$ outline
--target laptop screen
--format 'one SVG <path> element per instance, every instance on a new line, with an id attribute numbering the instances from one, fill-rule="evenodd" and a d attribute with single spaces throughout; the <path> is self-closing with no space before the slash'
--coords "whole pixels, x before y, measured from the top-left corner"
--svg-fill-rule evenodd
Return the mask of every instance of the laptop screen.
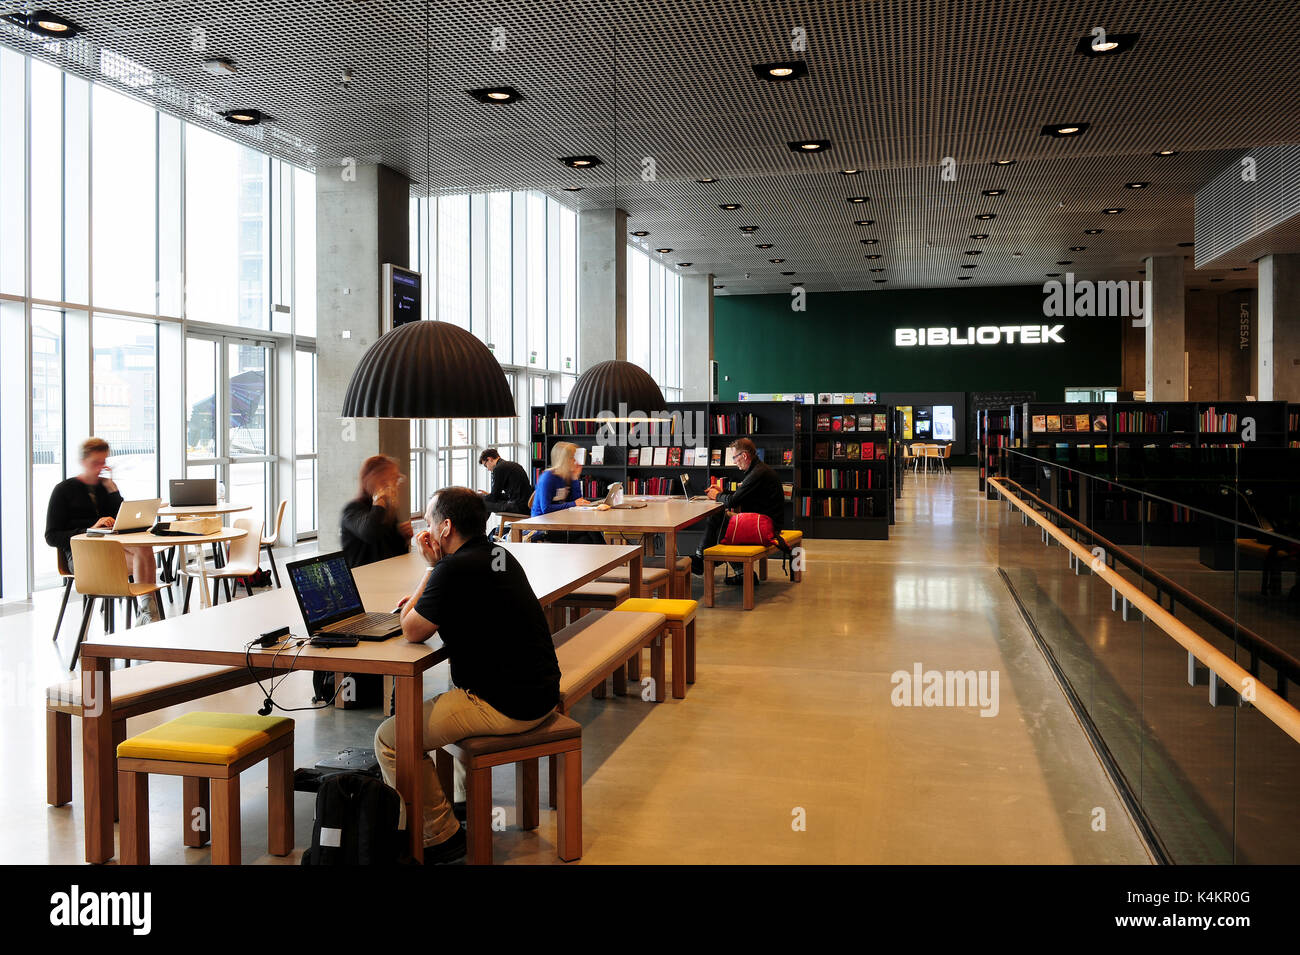
<path id="1" fill-rule="evenodd" d="M 341 553 L 336 553 L 309 560 L 292 563 L 287 568 L 294 591 L 309 632 L 363 612 L 363 606 L 352 575 Z"/>

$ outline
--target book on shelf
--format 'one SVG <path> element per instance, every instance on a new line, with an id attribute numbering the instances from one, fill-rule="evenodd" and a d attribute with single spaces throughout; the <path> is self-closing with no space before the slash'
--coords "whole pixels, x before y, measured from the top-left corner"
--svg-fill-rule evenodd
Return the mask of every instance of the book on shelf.
<path id="1" fill-rule="evenodd" d="M 587 461 L 587 449 L 583 447 L 577 447 L 574 452 L 574 461 L 580 465 L 586 465 Z"/>
<path id="2" fill-rule="evenodd" d="M 782 450 L 782 464 L 786 466 L 792 465 L 793 461 L 793 448 L 787 448 Z"/>
<path id="3" fill-rule="evenodd" d="M 826 460 L 829 456 L 829 444 L 826 442 L 817 442 L 814 446 L 814 458 L 820 460 Z"/>
<path id="4" fill-rule="evenodd" d="M 1054 415 L 1050 414 L 1046 416 L 1047 432 L 1059 432 L 1062 430 L 1061 423 L 1061 419 L 1060 415 Z"/>
<path id="5" fill-rule="evenodd" d="M 653 463 L 654 466 L 666 466 L 668 461 L 668 449 L 665 445 L 654 448 Z"/>
<path id="6" fill-rule="evenodd" d="M 722 463 L 722 449 L 716 448 L 710 450 L 709 464 L 713 467 L 720 467 Z"/>
<path id="7" fill-rule="evenodd" d="M 783 482 L 782 487 L 784 500 L 789 501 L 793 500 L 793 494 L 794 486 L 792 482 Z"/>
<path id="8" fill-rule="evenodd" d="M 765 462 L 765 458 L 766 450 L 764 447 L 756 447 L 755 451 L 757 456 L 758 460 Z"/>
<path id="9" fill-rule="evenodd" d="M 846 456 L 846 449 L 844 441 L 834 441 L 832 449 L 832 459 L 844 459 Z"/>
<path id="10" fill-rule="evenodd" d="M 856 431 L 856 416 L 852 414 L 844 414 L 842 431 Z"/>
<path id="11" fill-rule="evenodd" d="M 733 467 L 735 464 L 735 447 L 730 445 L 725 449 L 724 458 L 724 466 L 729 467 Z"/>
<path id="12" fill-rule="evenodd" d="M 875 457 L 873 444 L 869 442 L 863 442 L 861 446 L 860 460 L 873 460 Z"/>
<path id="13" fill-rule="evenodd" d="M 760 431 L 760 423 L 757 415 L 750 413 L 744 414 L 717 414 L 713 415 L 714 434 L 752 434 Z"/>
<path id="14" fill-rule="evenodd" d="M 1093 416 L 1092 423 L 1092 431 L 1108 431 L 1108 422 L 1107 415 L 1103 414 L 1098 414 Z"/>
<path id="15" fill-rule="evenodd" d="M 873 426 L 872 430 L 884 432 L 888 430 L 888 415 L 885 413 L 876 413 L 873 417 Z"/>
<path id="16" fill-rule="evenodd" d="M 602 466 L 605 462 L 605 445 L 593 445 L 590 451 L 590 463 L 594 466 Z"/>
<path id="17" fill-rule="evenodd" d="M 843 425 L 844 415 L 833 415 L 831 418 L 831 432 L 839 432 L 843 430 Z"/>
<path id="18" fill-rule="evenodd" d="M 831 416 L 828 414 L 818 414 L 817 416 L 815 430 L 818 431 L 831 431 Z"/>
<path id="19" fill-rule="evenodd" d="M 632 448 L 628 450 L 627 463 L 630 467 L 639 466 L 641 450 L 640 448 Z"/>
<path id="20" fill-rule="evenodd" d="M 682 449 L 676 445 L 667 449 L 667 465 L 671 467 L 679 467 L 682 462 Z"/>
<path id="21" fill-rule="evenodd" d="M 872 414 L 859 414 L 857 417 L 857 430 L 864 431 L 874 430 L 874 420 Z"/>
<path id="22" fill-rule="evenodd" d="M 691 467 L 695 466 L 695 448 L 684 448 L 682 456 L 682 465 L 685 467 Z"/>
<path id="23" fill-rule="evenodd" d="M 1034 415 L 1032 418 L 1032 431 L 1035 433 L 1042 433 L 1047 431 L 1047 415 Z"/>
<path id="24" fill-rule="evenodd" d="M 884 461 L 888 457 L 887 443 L 877 443 L 875 446 L 875 459 Z"/>
<path id="25" fill-rule="evenodd" d="M 1076 421 L 1074 415 L 1063 415 L 1061 422 L 1061 430 L 1067 432 L 1074 432 L 1076 429 Z"/>
<path id="26" fill-rule="evenodd" d="M 848 460 L 859 460 L 861 445 L 855 442 L 851 442 L 846 445 L 846 455 Z"/>
<path id="27" fill-rule="evenodd" d="M 1088 414 L 1075 414 L 1075 419 L 1076 425 L 1075 430 L 1085 432 L 1090 430 L 1090 420 Z"/>

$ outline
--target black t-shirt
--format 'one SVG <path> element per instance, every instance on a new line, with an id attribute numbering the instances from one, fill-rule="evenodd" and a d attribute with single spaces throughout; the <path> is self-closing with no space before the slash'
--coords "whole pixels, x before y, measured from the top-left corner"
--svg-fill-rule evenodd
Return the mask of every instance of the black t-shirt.
<path id="1" fill-rule="evenodd" d="M 88 529 L 104 517 L 116 517 L 123 499 L 119 492 L 110 492 L 100 483 L 88 485 L 75 476 L 55 485 L 48 504 L 45 540 L 49 546 L 59 548 L 70 555 L 70 539 Z"/>
<path id="2" fill-rule="evenodd" d="M 414 610 L 435 626 L 449 653 L 452 680 L 456 687 L 474 693 L 506 716 L 518 720 L 540 719 L 559 703 L 560 672 L 546 616 L 517 560 L 505 549 L 481 535 L 465 542 L 455 553 L 441 559 L 431 573 Z"/>
<path id="3" fill-rule="evenodd" d="M 369 499 L 357 499 L 348 503 L 343 510 L 341 520 L 341 549 L 348 567 L 355 567 L 406 554 L 410 549 L 409 539 L 398 531 L 399 516 L 383 507 L 374 505 Z"/>

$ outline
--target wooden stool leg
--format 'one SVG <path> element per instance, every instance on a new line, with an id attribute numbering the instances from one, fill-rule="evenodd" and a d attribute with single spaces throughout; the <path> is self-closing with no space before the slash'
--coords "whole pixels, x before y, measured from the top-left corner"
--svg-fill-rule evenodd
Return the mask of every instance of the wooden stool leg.
<path id="1" fill-rule="evenodd" d="M 148 773 L 118 772 L 119 803 L 121 808 L 121 824 L 119 828 L 120 850 L 120 860 L 123 865 L 149 865 L 150 848 L 149 843 Z"/>
<path id="2" fill-rule="evenodd" d="M 656 703 L 663 702 L 665 698 L 666 667 L 665 662 L 665 649 L 662 632 L 655 636 L 651 646 L 651 677 L 653 685 L 653 696 Z"/>
<path id="3" fill-rule="evenodd" d="M 715 566 L 713 562 L 706 558 L 704 562 L 704 606 L 711 608 L 715 606 L 715 587 L 714 574 Z"/>
<path id="4" fill-rule="evenodd" d="M 211 784 L 212 792 L 211 797 L 212 805 L 211 822 L 212 845 L 211 860 L 212 865 L 239 865 L 241 861 L 241 842 L 239 784 L 239 775 L 226 779 L 212 779 Z"/>
<path id="5" fill-rule="evenodd" d="M 672 621 L 669 627 L 672 644 L 672 694 L 675 699 L 681 699 L 685 697 L 687 672 L 686 655 L 686 625 L 679 621 Z"/>
<path id="6" fill-rule="evenodd" d="M 606 681 L 602 680 L 600 684 L 593 689 L 592 696 L 595 699 L 605 699 L 607 692 Z"/>
<path id="7" fill-rule="evenodd" d="M 112 726 L 112 733 L 113 757 L 115 762 L 116 757 L 117 747 L 127 739 L 126 720 L 115 720 Z M 118 793 L 115 789 L 114 794 L 114 819 L 118 822 L 119 814 Z"/>
<path id="8" fill-rule="evenodd" d="M 204 777 L 183 777 L 183 843 L 188 847 L 199 848 L 209 843 L 211 836 L 211 809 L 209 780 Z"/>
<path id="9" fill-rule="evenodd" d="M 491 768 L 467 768 L 466 778 L 467 800 L 467 850 L 466 863 L 474 865 L 492 865 L 492 841 Z"/>
<path id="10" fill-rule="evenodd" d="M 269 756 L 268 762 L 268 848 L 271 855 L 282 856 L 290 854 L 294 847 L 294 822 L 293 747 L 291 743 Z"/>
<path id="11" fill-rule="evenodd" d="M 522 760 L 515 764 L 516 776 L 516 798 L 518 822 L 521 829 L 532 830 L 538 827 L 540 818 L 539 803 L 539 789 L 540 783 L 538 762 L 536 758 Z"/>
<path id="12" fill-rule="evenodd" d="M 642 656 L 641 652 L 639 651 L 629 659 L 626 669 L 626 673 L 628 681 L 635 684 L 639 682 L 641 678 Z"/>
<path id="13" fill-rule="evenodd" d="M 743 584 L 743 610 L 752 610 L 754 607 L 754 583 L 752 563 L 743 563 L 742 566 L 744 575 Z"/>
<path id="14" fill-rule="evenodd" d="M 52 806 L 62 806 L 72 801 L 72 768 L 71 715 L 47 709 L 46 718 L 47 795 L 47 803 Z"/>
<path id="15" fill-rule="evenodd" d="M 762 558 L 759 563 L 759 576 L 760 580 L 764 581 L 768 579 L 768 558 Z"/>
<path id="16" fill-rule="evenodd" d="M 553 755 L 548 757 L 548 802 L 549 808 L 553 810 L 557 808 L 558 802 L 557 788 L 558 784 L 557 757 Z"/>
<path id="17" fill-rule="evenodd" d="M 695 670 L 696 664 L 696 643 L 695 620 L 691 618 L 686 627 L 686 683 L 694 684 L 696 676 Z"/>
<path id="18" fill-rule="evenodd" d="M 557 853 L 560 859 L 567 862 L 577 860 L 582 855 L 582 829 L 581 824 L 582 782 L 581 749 L 556 756 L 562 781 L 558 796 L 557 829 Z"/>
<path id="19" fill-rule="evenodd" d="M 620 696 L 627 696 L 627 666 L 616 667 L 612 675 L 613 679 L 613 690 L 615 695 Z M 630 666 L 630 660 L 628 665 Z"/>

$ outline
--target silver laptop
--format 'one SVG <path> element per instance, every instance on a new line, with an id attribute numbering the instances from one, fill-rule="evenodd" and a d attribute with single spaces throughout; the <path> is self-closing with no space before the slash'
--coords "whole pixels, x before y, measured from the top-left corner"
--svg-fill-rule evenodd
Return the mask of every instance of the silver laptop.
<path id="1" fill-rule="evenodd" d="M 87 534 L 93 536 L 106 536 L 144 531 L 149 529 L 154 525 L 161 500 L 156 498 L 151 500 L 125 501 L 121 504 L 112 529 L 102 528 L 94 528 L 87 530 Z"/>
<path id="2" fill-rule="evenodd" d="M 705 495 L 691 495 L 690 490 L 690 478 L 688 474 L 684 472 L 679 475 L 683 490 L 684 498 L 689 501 L 706 501 L 711 500 Z"/>
<path id="3" fill-rule="evenodd" d="M 635 509 L 647 507 L 646 502 L 642 501 L 634 501 L 617 504 L 612 503 L 615 497 L 616 491 L 621 490 L 622 486 L 621 482 L 614 482 L 607 491 L 606 495 L 599 501 L 594 502 L 596 506 L 603 504 L 607 505 L 612 508 L 621 509 Z"/>

